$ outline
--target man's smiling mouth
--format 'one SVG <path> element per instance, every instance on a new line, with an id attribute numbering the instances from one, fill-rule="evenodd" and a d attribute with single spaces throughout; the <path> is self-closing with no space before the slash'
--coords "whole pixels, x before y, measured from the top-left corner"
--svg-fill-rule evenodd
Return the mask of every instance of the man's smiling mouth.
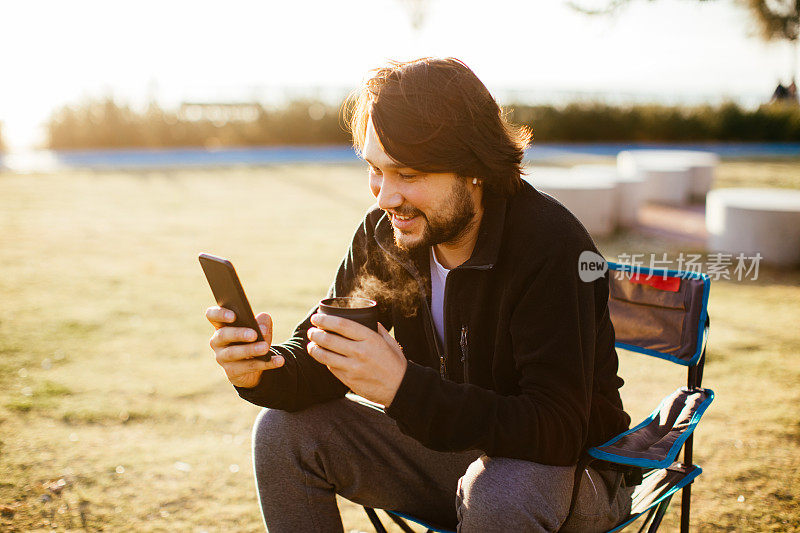
<path id="1" fill-rule="evenodd" d="M 390 213 L 392 223 L 394 227 L 401 230 L 409 228 L 413 223 L 419 215 L 417 213 L 404 215 L 401 215 L 397 213 Z"/>

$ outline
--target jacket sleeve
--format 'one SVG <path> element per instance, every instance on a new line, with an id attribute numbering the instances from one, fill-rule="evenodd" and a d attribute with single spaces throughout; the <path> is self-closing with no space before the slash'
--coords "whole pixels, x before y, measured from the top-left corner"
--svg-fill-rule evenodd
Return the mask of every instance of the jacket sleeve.
<path id="1" fill-rule="evenodd" d="M 430 448 L 441 451 L 483 450 L 487 455 L 515 458 L 553 465 L 571 465 L 576 463 L 586 442 L 592 393 L 592 382 L 597 324 L 607 303 L 607 277 L 591 282 L 582 282 L 576 274 L 577 256 L 562 251 L 559 256 L 546 259 L 519 291 L 522 295 L 511 312 L 510 325 L 514 360 L 520 376 L 518 394 L 509 396 L 476 386 L 441 379 L 435 370 L 410 362 L 397 393 L 386 412 L 396 420 L 401 430 Z"/>
<path id="2" fill-rule="evenodd" d="M 270 354 L 283 356 L 285 363 L 280 368 L 264 371 L 258 384 L 251 388 L 235 387 L 240 397 L 259 406 L 290 411 L 301 410 L 312 405 L 344 396 L 348 389 L 328 368 L 311 357 L 306 350 L 308 342 L 307 331 L 311 327 L 310 318 L 318 310 L 316 305 L 295 329 L 291 338 L 280 344 L 271 346 Z M 358 274 L 366 263 L 367 249 L 371 236 L 369 217 L 365 217 L 363 222 L 356 231 L 346 255 L 339 265 L 334 282 L 328 292 L 328 297 L 349 295 L 355 286 Z M 380 319 L 387 329 L 392 328 L 383 313 Z"/>

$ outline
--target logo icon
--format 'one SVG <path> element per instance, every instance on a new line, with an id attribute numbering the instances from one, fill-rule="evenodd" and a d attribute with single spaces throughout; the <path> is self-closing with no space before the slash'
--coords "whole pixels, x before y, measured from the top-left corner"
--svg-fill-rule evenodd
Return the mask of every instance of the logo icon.
<path id="1" fill-rule="evenodd" d="M 600 255 L 592 251 L 586 250 L 581 253 L 579 257 L 578 271 L 580 279 L 584 282 L 591 282 L 603 277 L 608 270 L 608 265 L 604 258 Z"/>

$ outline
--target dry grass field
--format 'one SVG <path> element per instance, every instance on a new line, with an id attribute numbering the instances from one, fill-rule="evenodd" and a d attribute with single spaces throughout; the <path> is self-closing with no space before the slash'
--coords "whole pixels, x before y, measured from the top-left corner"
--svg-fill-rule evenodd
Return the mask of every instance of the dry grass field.
<path id="1" fill-rule="evenodd" d="M 213 300 L 195 256 L 202 250 L 233 259 L 255 311 L 267 310 L 275 317 L 276 341 L 282 340 L 327 288 L 358 220 L 371 202 L 363 171 L 356 167 L 297 165 L 281 167 L 159 172 L 66 172 L 48 175 L 0 175 L 0 477 L 0 530 L 179 531 L 262 531 L 250 461 L 250 428 L 259 408 L 239 400 L 215 362 L 207 342 L 212 330 L 202 313 Z M 706 470 L 693 487 L 693 525 L 701 531 L 783 531 L 800 529 L 800 326 L 800 272 L 762 270 L 757 281 L 721 281 L 713 284 L 710 302 L 712 325 L 705 382 L 717 395 L 697 433 L 694 460 Z M 640 419 L 685 380 L 683 370 L 661 361 L 622 352 L 623 400 L 635 419 Z M 800 161 L 723 163 L 718 184 L 800 187 Z M 623 233 L 597 243 L 609 259 L 623 252 L 678 252 L 679 245 Z M 341 500 L 346 531 L 372 531 L 364 514 L 357 506 Z M 676 530 L 678 505 L 671 506 L 663 530 Z"/>

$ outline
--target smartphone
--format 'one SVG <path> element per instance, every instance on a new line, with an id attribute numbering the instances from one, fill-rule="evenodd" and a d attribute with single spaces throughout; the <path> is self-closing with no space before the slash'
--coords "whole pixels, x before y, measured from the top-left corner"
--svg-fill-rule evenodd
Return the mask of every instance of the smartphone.
<path id="1" fill-rule="evenodd" d="M 263 342 L 264 340 L 253 312 L 232 263 L 226 259 L 202 253 L 197 256 L 210 286 L 216 302 L 219 306 L 233 311 L 236 316 L 235 322 L 227 324 L 236 327 L 245 327 L 255 330 L 258 339 L 252 342 Z M 268 362 L 272 358 L 268 352 L 266 355 L 254 357 Z M 232 345 L 249 344 L 245 342 L 234 342 Z"/>

